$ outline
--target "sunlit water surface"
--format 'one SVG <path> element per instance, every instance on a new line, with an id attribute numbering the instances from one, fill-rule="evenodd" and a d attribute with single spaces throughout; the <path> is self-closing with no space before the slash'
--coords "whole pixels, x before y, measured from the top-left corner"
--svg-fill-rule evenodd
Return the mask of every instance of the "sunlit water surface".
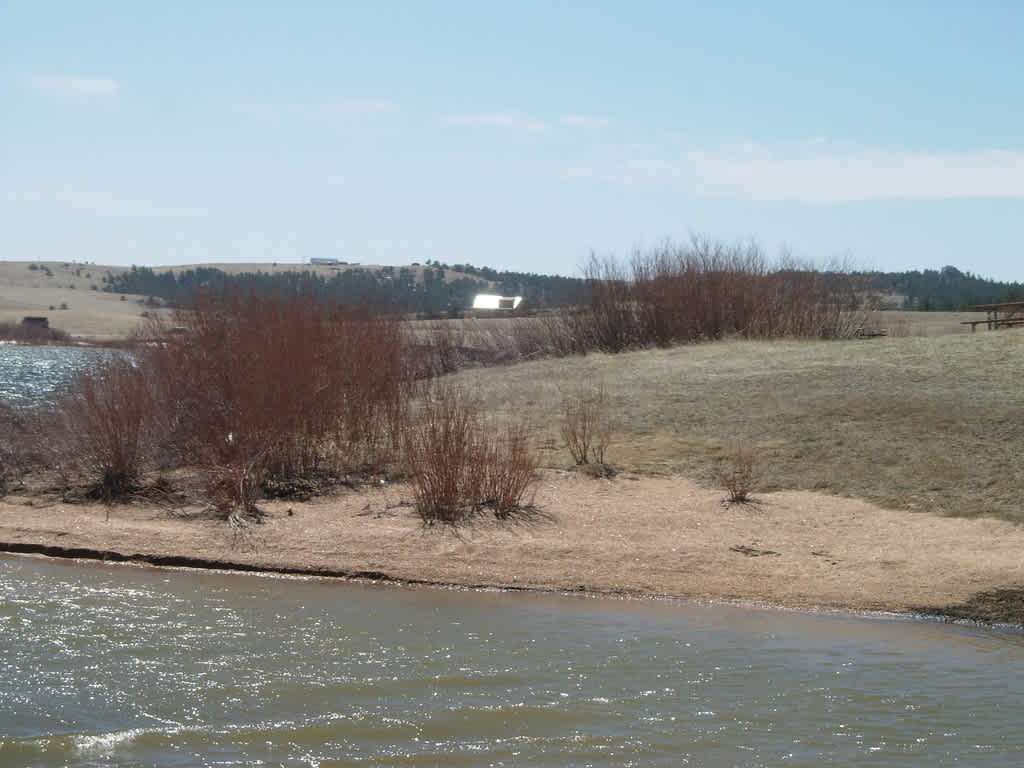
<path id="1" fill-rule="evenodd" d="M 861 618 L 685 604 L 447 591 L 0 557 L 0 766 L 485 766 L 489 765 L 698 766 L 1015 766 L 1024 765 L 1024 635 L 911 620 Z"/>
<path id="2" fill-rule="evenodd" d="M 72 347 L 47 347 L 0 344 L 0 399 L 17 407 L 52 402 L 76 373 L 84 370 L 97 361 L 118 353 L 103 349 Z"/>

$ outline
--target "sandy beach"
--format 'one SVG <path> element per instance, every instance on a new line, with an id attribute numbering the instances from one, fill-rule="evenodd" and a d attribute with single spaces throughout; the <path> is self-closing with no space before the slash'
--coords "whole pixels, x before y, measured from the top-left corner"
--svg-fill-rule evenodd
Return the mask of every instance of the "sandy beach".
<path id="1" fill-rule="evenodd" d="M 1013 523 L 991 519 L 960 519 L 878 508 L 862 501 L 806 492 L 760 494 L 754 504 L 725 504 L 720 490 L 701 488 L 685 478 L 620 475 L 611 481 L 548 469 L 538 481 L 532 519 L 511 523 L 484 521 L 462 529 L 424 528 L 411 505 L 412 488 L 400 484 L 349 491 L 303 503 L 265 502 L 266 521 L 240 534 L 196 508 L 181 510 L 141 503 L 105 507 L 8 496 L 0 505 L 0 551 L 136 560 L 159 564 L 256 569 L 455 586 L 586 592 L 602 595 L 652 596 L 863 612 L 918 613 L 1024 624 L 1020 601 L 1024 579 L 1024 530 Z"/>

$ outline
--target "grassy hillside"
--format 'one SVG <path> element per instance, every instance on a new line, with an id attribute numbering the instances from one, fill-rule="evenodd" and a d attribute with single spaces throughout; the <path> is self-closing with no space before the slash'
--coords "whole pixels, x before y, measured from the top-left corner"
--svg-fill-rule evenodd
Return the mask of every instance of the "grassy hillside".
<path id="1" fill-rule="evenodd" d="M 489 408 L 523 416 L 531 423 L 549 464 L 563 466 L 570 462 L 558 433 L 561 401 L 580 387 L 604 383 L 619 430 L 607 456 L 612 465 L 642 472 L 685 473 L 713 485 L 720 461 L 731 453 L 737 439 L 755 448 L 762 488 L 814 489 L 869 499 L 885 506 L 967 516 L 989 514 L 1023 522 L 1024 463 L 1019 452 L 1024 436 L 1024 333 L 1013 331 L 846 341 L 731 341 L 658 350 L 542 361 L 498 369 L 476 369 L 456 374 L 455 379 L 485 399 Z"/>
<path id="2" fill-rule="evenodd" d="M 142 321 L 141 313 L 147 308 L 138 304 L 136 296 L 127 297 L 122 301 L 120 295 L 102 292 L 102 277 L 108 270 L 119 272 L 124 269 L 49 262 L 0 262 L 0 323 L 20 323 L 25 315 L 48 316 L 51 326 L 67 331 L 73 336 L 103 340 L 123 338 L 131 334 Z"/>

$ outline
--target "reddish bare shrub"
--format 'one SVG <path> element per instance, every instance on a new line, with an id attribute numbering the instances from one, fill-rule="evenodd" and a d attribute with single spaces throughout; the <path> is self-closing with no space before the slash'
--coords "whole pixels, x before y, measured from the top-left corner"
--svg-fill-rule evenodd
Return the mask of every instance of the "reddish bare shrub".
<path id="1" fill-rule="evenodd" d="M 535 477 L 538 464 L 536 457 L 530 447 L 529 436 L 525 426 L 512 424 L 508 426 L 503 433 L 493 433 L 485 448 L 483 468 L 483 487 L 479 506 L 490 508 L 498 519 L 509 519 L 524 508 L 524 498 Z"/>
<path id="2" fill-rule="evenodd" d="M 823 272 L 785 258 L 772 269 L 755 243 L 730 246 L 695 237 L 686 248 L 667 244 L 648 253 L 635 253 L 628 270 L 613 259 L 592 259 L 586 271 L 588 297 L 583 307 L 566 315 L 574 327 L 573 336 L 584 348 L 613 352 L 636 347 L 662 346 L 737 335 L 752 338 L 782 337 L 847 338 L 855 331 L 859 320 L 854 311 L 859 304 L 857 281 L 852 273 L 839 269 Z"/>
<path id="3" fill-rule="evenodd" d="M 566 398 L 563 405 L 563 421 L 561 427 L 561 433 L 566 446 L 577 465 L 585 465 L 591 463 L 604 464 L 605 453 L 611 441 L 614 425 L 606 392 L 603 386 L 588 389 L 581 386 L 576 393 Z"/>
<path id="4" fill-rule="evenodd" d="M 297 485 L 307 489 L 309 480 L 329 479 L 345 472 L 377 471 L 397 450 L 410 384 L 406 369 L 406 340 L 398 321 L 338 307 L 325 307 L 309 297 L 298 297 L 293 300 L 229 297 L 216 302 L 200 296 L 191 310 L 176 312 L 164 327 L 158 323 L 149 329 L 159 341 L 143 353 L 157 391 L 164 432 L 179 461 L 209 468 L 207 493 L 222 508 L 226 498 L 247 511 L 254 509 L 250 485 L 271 483 L 277 494 Z"/>
<path id="5" fill-rule="evenodd" d="M 456 390 L 441 388 L 426 394 L 418 421 L 411 426 L 405 437 L 405 451 L 413 479 L 416 510 L 426 524 L 440 523 L 455 525 L 464 522 L 473 515 L 479 492 L 481 474 L 473 463 L 480 455 L 480 421 L 478 408 Z"/>
<path id="6" fill-rule="evenodd" d="M 88 496 L 110 502 L 124 497 L 136 490 L 147 445 L 151 399 L 142 373 L 132 361 L 117 357 L 109 360 L 77 376 L 72 382 L 67 394 L 59 405 L 59 411 L 64 420 L 67 451 L 65 459 L 72 470 L 83 476 L 88 485 Z"/>
<path id="7" fill-rule="evenodd" d="M 500 431 L 482 415 L 479 406 L 459 390 L 448 387 L 437 387 L 425 394 L 419 418 L 406 433 L 406 455 L 413 481 L 416 510 L 424 523 L 430 525 L 438 523 L 454 526 L 467 522 L 488 509 L 499 519 L 508 519 L 524 509 L 524 497 L 533 479 L 537 464 L 531 451 L 525 429 L 513 426 Z"/>

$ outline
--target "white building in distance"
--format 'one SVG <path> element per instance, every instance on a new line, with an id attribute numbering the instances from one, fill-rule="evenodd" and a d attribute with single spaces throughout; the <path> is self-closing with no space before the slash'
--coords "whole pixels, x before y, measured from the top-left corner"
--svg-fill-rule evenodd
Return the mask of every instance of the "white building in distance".
<path id="1" fill-rule="evenodd" d="M 522 302 L 522 296 L 510 297 L 506 297 L 488 294 L 477 294 L 474 300 L 472 309 L 477 310 L 512 311 L 517 310 Z"/>

